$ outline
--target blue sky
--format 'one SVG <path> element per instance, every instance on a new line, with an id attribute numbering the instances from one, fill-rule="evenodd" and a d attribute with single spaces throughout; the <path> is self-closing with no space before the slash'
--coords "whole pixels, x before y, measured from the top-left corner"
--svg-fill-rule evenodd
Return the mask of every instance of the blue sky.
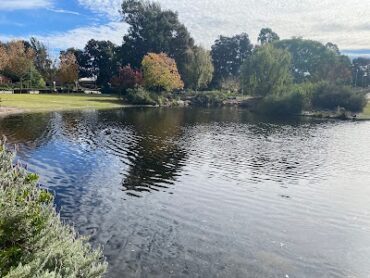
<path id="1" fill-rule="evenodd" d="M 341 50 L 350 55 L 361 56 L 370 54 L 370 7 L 370 1 L 355 0 L 221 0 L 159 0 L 163 7 L 178 11 L 181 21 L 184 22 L 198 43 L 209 48 L 218 35 L 231 35 L 242 32 L 247 32 L 254 43 L 260 29 L 267 26 L 271 27 L 283 38 L 288 38 L 296 36 L 318 40 L 324 43 L 331 41 L 338 44 Z M 119 45 L 128 27 L 120 21 L 119 11 L 121 0 L 0 0 L 0 40 L 7 40 L 19 38 L 25 39 L 34 36 L 46 43 L 52 52 L 56 53 L 61 49 L 72 47 L 82 48 L 89 39 L 110 40 Z"/>

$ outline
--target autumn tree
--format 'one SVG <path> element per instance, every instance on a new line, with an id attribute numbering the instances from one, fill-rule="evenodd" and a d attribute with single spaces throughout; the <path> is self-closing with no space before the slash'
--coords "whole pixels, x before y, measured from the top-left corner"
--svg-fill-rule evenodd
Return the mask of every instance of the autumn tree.
<path id="1" fill-rule="evenodd" d="M 7 51 L 5 47 L 5 46 L 0 44 L 0 72 L 2 72 L 4 70 L 8 63 L 8 58 Z"/>
<path id="2" fill-rule="evenodd" d="M 186 62 L 186 52 L 194 46 L 194 41 L 187 29 L 179 20 L 177 13 L 170 10 L 163 9 L 159 4 L 155 2 L 136 0 L 124 0 L 122 4 L 121 14 L 124 22 L 130 26 L 127 33 L 124 37 L 120 56 L 122 64 L 130 64 L 134 67 L 139 67 L 144 56 L 148 53 L 159 53 L 163 52 L 168 54 L 171 58 L 175 59 L 179 71 L 182 75 Z"/>
<path id="3" fill-rule="evenodd" d="M 111 81 L 112 86 L 122 91 L 142 85 L 143 81 L 143 76 L 140 70 L 135 70 L 129 65 L 128 65 L 119 69 L 118 75 L 114 76 Z"/>
<path id="4" fill-rule="evenodd" d="M 179 74 L 175 60 L 169 57 L 164 53 L 157 54 L 153 53 L 148 53 L 143 59 L 142 63 L 142 67 L 144 80 L 144 84 L 147 89 L 153 89 L 157 91 L 163 90 L 170 91 L 183 88 L 184 84 Z"/>
<path id="5" fill-rule="evenodd" d="M 4 58 L 0 58 L 1 62 L 0 63 L 3 70 L 1 70 L 9 76 L 20 81 L 21 88 L 23 88 L 23 82 L 26 77 L 31 71 L 33 66 L 34 52 L 31 48 L 25 46 L 24 42 L 20 41 L 11 41 L 6 45 L 1 47 L 0 56 L 8 56 Z"/>
<path id="6" fill-rule="evenodd" d="M 69 52 L 70 53 L 62 53 L 60 57 L 60 63 L 58 71 L 58 77 L 61 83 L 64 84 L 69 85 L 74 83 L 78 78 L 78 66 L 77 61 L 75 55 Z"/>
<path id="7" fill-rule="evenodd" d="M 185 74 L 184 73 L 183 77 L 186 87 L 197 90 L 207 88 L 208 85 L 212 80 L 214 69 L 210 52 L 203 48 L 198 46 L 196 46 L 189 51 Z"/>

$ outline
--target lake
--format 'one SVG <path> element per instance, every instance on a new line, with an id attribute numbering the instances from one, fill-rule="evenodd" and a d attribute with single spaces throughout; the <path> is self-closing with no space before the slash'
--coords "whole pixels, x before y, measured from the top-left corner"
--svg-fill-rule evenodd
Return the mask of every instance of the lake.
<path id="1" fill-rule="evenodd" d="M 173 109 L 145 108 L 127 108 L 107 111 L 62 112 L 10 116 L 0 120 L 0 133 L 6 135 L 10 147 L 17 143 L 18 157 L 31 170 L 41 174 L 41 185 L 54 192 L 58 209 L 66 222 L 73 224 L 80 233 L 91 236 L 91 243 L 102 245 L 109 264 L 108 277 L 370 277 L 370 122 L 355 122 L 297 119 L 292 120 L 259 118 L 237 108 L 209 109 L 183 108 Z"/>

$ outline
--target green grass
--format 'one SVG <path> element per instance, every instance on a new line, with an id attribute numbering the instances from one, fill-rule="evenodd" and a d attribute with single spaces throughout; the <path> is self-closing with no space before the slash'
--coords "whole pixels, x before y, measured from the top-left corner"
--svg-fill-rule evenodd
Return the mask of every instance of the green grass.
<path id="1" fill-rule="evenodd" d="M 28 112 L 56 111 L 63 110 L 88 109 L 101 109 L 118 108 L 123 106 L 123 103 L 116 96 L 102 95 L 67 94 L 42 94 L 38 95 L 22 94 L 1 94 L 0 97 L 1 102 L 0 103 L 1 107 L 6 107 L 18 109 Z"/>
<path id="2" fill-rule="evenodd" d="M 368 102 L 362 113 L 360 114 L 359 119 L 366 120 L 370 120 L 370 101 L 368 101 Z"/>

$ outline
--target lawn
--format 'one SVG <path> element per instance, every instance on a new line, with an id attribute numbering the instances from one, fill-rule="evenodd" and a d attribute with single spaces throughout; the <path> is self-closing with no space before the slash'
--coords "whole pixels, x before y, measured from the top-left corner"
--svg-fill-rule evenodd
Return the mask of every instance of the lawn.
<path id="1" fill-rule="evenodd" d="M 123 106 L 123 103 L 116 96 L 102 95 L 69 94 L 42 94 L 38 95 L 22 94 L 0 94 L 0 106 L 3 107 L 18 109 L 24 111 L 30 112 L 53 111 L 67 110 L 84 109 L 101 109 L 118 108 Z"/>

